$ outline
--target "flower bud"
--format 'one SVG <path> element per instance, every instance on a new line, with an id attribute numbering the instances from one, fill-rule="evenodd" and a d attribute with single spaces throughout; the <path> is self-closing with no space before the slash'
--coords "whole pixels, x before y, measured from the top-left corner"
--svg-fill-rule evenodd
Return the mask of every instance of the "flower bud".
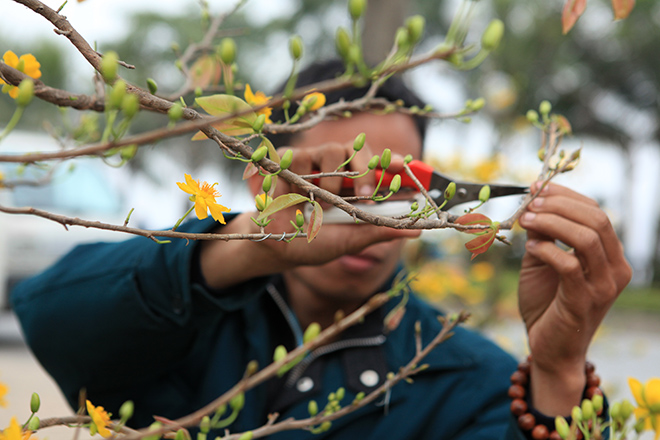
<path id="1" fill-rule="evenodd" d="M 355 20 L 359 19 L 363 15 L 367 5 L 367 0 L 349 0 L 348 8 L 352 19 Z"/>
<path id="2" fill-rule="evenodd" d="M 571 416 L 574 421 L 578 422 L 582 420 L 582 411 L 580 407 L 578 406 L 574 406 L 571 412 Z"/>
<path id="3" fill-rule="evenodd" d="M 420 15 L 415 15 L 407 19 L 405 24 L 408 32 L 409 40 L 410 44 L 416 44 L 420 40 L 424 30 L 425 24 L 425 18 Z"/>
<path id="4" fill-rule="evenodd" d="M 472 111 L 478 111 L 482 109 L 485 105 L 485 99 L 482 97 L 480 97 L 473 101 L 471 108 Z"/>
<path id="5" fill-rule="evenodd" d="M 315 339 L 319 335 L 321 331 L 321 327 L 318 323 L 314 322 L 312 322 L 307 328 L 304 333 L 303 338 L 303 342 L 306 343 L 311 341 Z"/>
<path id="6" fill-rule="evenodd" d="M 593 404 L 591 400 L 585 399 L 582 402 L 581 407 L 583 418 L 586 421 L 591 419 L 594 415 L 594 409 Z"/>
<path id="7" fill-rule="evenodd" d="M 257 133 L 261 132 L 265 123 L 266 118 L 266 114 L 259 114 L 252 126 L 253 130 Z"/>
<path id="8" fill-rule="evenodd" d="M 30 420 L 28 424 L 27 429 L 31 431 L 35 431 L 39 429 L 40 427 L 40 420 L 38 416 L 34 415 Z M 30 438 L 25 436 L 22 438 Z"/>
<path id="9" fill-rule="evenodd" d="M 313 417 L 317 415 L 318 413 L 318 405 L 316 401 L 314 400 L 310 400 L 308 404 L 308 411 L 310 416 Z"/>
<path id="10" fill-rule="evenodd" d="M 413 159 L 413 156 L 410 154 L 409 154 L 404 157 L 404 162 L 405 164 L 409 164 Z"/>
<path id="11" fill-rule="evenodd" d="M 444 197 L 446 201 L 447 201 L 451 200 L 454 196 L 456 192 L 456 186 L 455 182 L 450 182 L 444 192 Z"/>
<path id="12" fill-rule="evenodd" d="M 301 229 L 304 224 L 304 216 L 300 210 L 298 209 L 296 211 L 295 220 L 296 226 Z"/>
<path id="13" fill-rule="evenodd" d="M 527 120 L 531 123 L 537 123 L 539 119 L 539 115 L 537 111 L 529 109 L 526 115 Z"/>
<path id="14" fill-rule="evenodd" d="M 175 122 L 182 118 L 183 114 L 183 108 L 181 104 L 177 102 L 172 105 L 168 111 L 168 116 L 170 120 L 170 121 Z"/>
<path id="15" fill-rule="evenodd" d="M 538 155 L 539 160 L 544 161 L 546 156 L 546 149 L 545 147 L 541 147 L 537 152 L 537 157 Z"/>
<path id="16" fill-rule="evenodd" d="M 568 423 L 566 419 L 565 418 L 561 416 L 557 416 L 555 419 L 555 429 L 562 439 L 566 439 L 568 436 L 570 432 L 570 428 Z"/>
<path id="17" fill-rule="evenodd" d="M 268 147 L 264 145 L 260 147 L 252 154 L 251 158 L 252 162 L 257 162 L 263 159 L 264 159 L 268 152 Z"/>
<path id="18" fill-rule="evenodd" d="M 202 87 L 198 86 L 199 87 L 196 87 L 194 91 L 195 97 L 201 97 L 203 93 L 203 91 Z"/>
<path id="19" fill-rule="evenodd" d="M 272 176 L 273 175 L 269 174 L 265 176 L 262 183 L 262 190 L 266 193 L 271 190 L 272 184 Z"/>
<path id="20" fill-rule="evenodd" d="M 339 401 L 343 400 L 343 399 L 345 396 L 345 388 L 341 387 L 339 388 L 338 388 L 335 394 L 336 394 L 336 400 Z"/>
<path id="21" fill-rule="evenodd" d="M 178 429 L 175 435 L 175 440 L 186 440 L 186 435 L 184 429 Z"/>
<path id="22" fill-rule="evenodd" d="M 417 211 L 419 208 L 419 203 L 416 201 L 412 203 L 410 208 L 412 212 Z"/>
<path id="23" fill-rule="evenodd" d="M 358 152 L 362 149 L 365 143 L 366 139 L 366 134 L 363 132 L 356 136 L 353 146 L 354 151 Z"/>
<path id="24" fill-rule="evenodd" d="M 639 418 L 634 425 L 634 429 L 637 434 L 640 434 L 645 431 L 646 427 L 646 419 L 644 418 Z"/>
<path id="25" fill-rule="evenodd" d="M 289 149 L 290 150 L 286 150 L 282 156 L 279 164 L 281 169 L 285 170 L 289 168 L 292 162 L 293 151 Z"/>
<path id="26" fill-rule="evenodd" d="M 347 59 L 351 45 L 351 39 L 349 34 L 347 30 L 340 26 L 337 30 L 335 38 L 335 43 L 337 52 L 341 57 L 343 59 Z"/>
<path id="27" fill-rule="evenodd" d="M 231 38 L 225 38 L 220 42 L 219 53 L 220 57 L 223 63 L 227 65 L 231 65 L 234 61 L 236 56 L 236 46 L 235 41 Z"/>
<path id="28" fill-rule="evenodd" d="M 621 418 L 625 421 L 629 419 L 633 412 L 634 408 L 634 407 L 629 400 L 625 399 L 621 402 L 621 413 L 620 411 Z"/>
<path id="29" fill-rule="evenodd" d="M 593 407 L 595 412 L 598 413 L 603 409 L 604 399 L 602 395 L 600 394 L 594 394 L 594 395 L 591 400 L 592 400 Z"/>
<path id="30" fill-rule="evenodd" d="M 132 118 L 136 115 L 140 108 L 139 99 L 137 95 L 129 93 L 125 95 L 122 101 L 121 108 L 123 112 L 128 119 Z"/>
<path id="31" fill-rule="evenodd" d="M 108 98 L 108 105 L 110 109 L 116 109 L 120 108 L 123 102 L 124 97 L 126 93 L 126 82 L 120 80 L 115 82 L 115 83 L 111 90 L 110 94 Z"/>
<path id="32" fill-rule="evenodd" d="M 146 80 L 148 88 L 151 94 L 155 94 L 157 92 L 158 88 L 158 86 L 156 82 L 153 78 L 147 78 L 147 80 Z"/>
<path id="33" fill-rule="evenodd" d="M 209 432 L 211 427 L 211 421 L 209 416 L 205 415 L 202 419 L 199 426 L 201 432 L 205 434 Z"/>
<path id="34" fill-rule="evenodd" d="M 360 47 L 354 44 L 352 44 L 349 49 L 347 57 L 347 61 L 350 63 L 357 64 L 360 60 Z"/>
<path id="35" fill-rule="evenodd" d="M 380 162 L 382 170 L 383 169 L 384 170 L 388 168 L 391 162 L 391 150 L 387 147 L 382 153 Z"/>
<path id="36" fill-rule="evenodd" d="M 101 72 L 104 79 L 106 83 L 112 83 L 117 75 L 118 65 L 119 58 L 117 53 L 113 51 L 110 51 L 104 55 L 101 60 Z"/>
<path id="37" fill-rule="evenodd" d="M 30 79 L 26 78 L 21 81 L 18 87 L 18 94 L 16 98 L 16 102 L 18 106 L 22 107 L 26 107 L 31 101 L 34 95 L 34 82 Z"/>
<path id="38" fill-rule="evenodd" d="M 610 415 L 612 419 L 617 420 L 621 418 L 621 403 L 619 402 L 615 402 L 611 405 L 610 410 Z"/>
<path id="39" fill-rule="evenodd" d="M 395 174 L 391 182 L 388 190 L 394 193 L 398 192 L 401 186 L 401 175 L 399 174 Z"/>
<path id="40" fill-rule="evenodd" d="M 243 392 L 241 392 L 230 400 L 230 406 L 233 410 L 237 411 L 241 410 L 244 406 L 245 402 L 245 396 Z"/>
<path id="41" fill-rule="evenodd" d="M 547 116 L 550 112 L 552 108 L 552 106 L 550 102 L 546 100 L 545 100 L 543 101 L 542 101 L 539 107 L 539 110 L 542 115 Z"/>
<path id="42" fill-rule="evenodd" d="M 323 431 L 328 431 L 331 427 L 331 422 L 326 420 L 320 426 L 320 431 L 325 432 Z"/>
<path id="43" fill-rule="evenodd" d="M 483 185 L 479 192 L 479 201 L 483 203 L 484 203 L 489 200 L 490 196 L 491 190 L 489 185 Z"/>
<path id="44" fill-rule="evenodd" d="M 287 353 L 287 352 L 286 348 L 282 345 L 278 345 L 275 349 L 273 357 L 274 362 L 278 362 L 286 357 Z"/>
<path id="45" fill-rule="evenodd" d="M 376 155 L 372 157 L 368 163 L 368 169 L 370 170 L 374 170 L 377 166 L 380 160 L 379 156 L 377 155 Z"/>
<path id="46" fill-rule="evenodd" d="M 133 401 L 129 400 L 122 404 L 119 410 L 119 415 L 121 419 L 121 420 L 125 421 L 129 419 L 133 416 L 134 412 L 134 405 Z"/>
<path id="47" fill-rule="evenodd" d="M 125 161 L 131 160 L 135 155 L 137 152 L 138 148 L 137 144 L 131 144 L 131 145 L 124 147 L 120 148 L 119 152 L 120 154 L 120 158 Z"/>
<path id="48" fill-rule="evenodd" d="M 503 36 L 504 32 L 504 24 L 500 19 L 495 19 L 490 22 L 488 26 L 482 35 L 481 42 L 481 46 L 484 50 L 488 51 L 492 51 L 496 49 L 499 45 Z"/>
<path id="49" fill-rule="evenodd" d="M 298 34 L 290 38 L 289 44 L 289 48 L 291 56 L 294 60 L 298 60 L 302 57 L 303 53 L 303 43 L 302 39 Z"/>
<path id="50" fill-rule="evenodd" d="M 40 396 L 35 392 L 33 392 L 31 398 L 30 405 L 30 409 L 32 413 L 35 413 L 39 411 L 40 407 Z"/>

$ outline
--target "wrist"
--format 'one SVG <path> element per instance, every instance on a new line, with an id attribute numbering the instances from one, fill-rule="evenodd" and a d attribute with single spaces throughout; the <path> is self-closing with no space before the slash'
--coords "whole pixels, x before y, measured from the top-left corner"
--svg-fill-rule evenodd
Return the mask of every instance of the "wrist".
<path id="1" fill-rule="evenodd" d="M 586 361 L 575 363 L 566 364 L 559 367 L 554 367 L 549 368 L 536 362 L 532 359 L 530 363 L 530 401 L 537 410 L 545 414 L 553 417 L 558 415 L 565 416 L 570 414 L 573 407 L 580 404 L 586 385 L 586 374 L 585 367 Z"/>

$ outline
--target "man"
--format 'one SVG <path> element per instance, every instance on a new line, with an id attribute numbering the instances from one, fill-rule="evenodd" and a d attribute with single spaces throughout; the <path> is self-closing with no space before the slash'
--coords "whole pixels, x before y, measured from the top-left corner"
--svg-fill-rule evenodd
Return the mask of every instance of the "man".
<path id="1" fill-rule="evenodd" d="M 136 413 L 130 424 L 137 427 L 149 425 L 154 414 L 173 419 L 192 412 L 227 390 L 242 377 L 248 361 L 257 360 L 262 367 L 271 361 L 274 348 L 281 344 L 292 350 L 299 342 L 301 331 L 312 322 L 330 326 L 338 309 L 349 314 L 377 292 L 387 288 L 397 269 L 404 240 L 416 237 L 419 232 L 381 228 L 370 225 L 327 225 L 310 245 L 304 239 L 286 243 L 269 240 L 256 243 L 244 240 L 188 243 L 182 239 L 161 246 L 141 237 L 122 243 L 88 245 L 77 248 L 47 272 L 20 285 L 11 297 L 28 342 L 75 409 L 81 388 L 91 401 L 115 413 L 123 401 L 134 400 Z M 617 237 L 604 213 L 588 198 L 555 184 L 550 185 L 519 220 L 529 233 L 519 284 L 520 309 L 528 331 L 532 359 L 528 399 L 540 423 L 550 423 L 556 415 L 569 415 L 572 407 L 580 403 L 585 387 L 585 355 L 594 332 L 632 275 Z M 395 386 L 378 405 L 371 404 L 333 423 L 326 438 L 403 439 L 525 438 L 510 413 L 507 389 L 516 362 L 491 343 L 466 329 L 458 329 L 454 336 L 434 350 L 424 361 L 430 365 L 409 384 Z M 280 413 L 278 420 L 307 417 L 308 400 L 315 399 L 323 406 L 329 393 L 345 386 L 347 404 L 360 392 L 373 390 L 415 354 L 414 323 L 420 320 L 423 342 L 428 342 L 440 329 L 434 309 L 412 296 L 400 326 L 394 332 L 383 334 L 383 311 L 374 313 L 334 342 L 314 352 L 280 380 L 273 380 L 246 393 L 246 404 L 230 430 L 237 433 L 264 425 L 270 412 Z M 397 171 L 405 154 L 422 157 L 423 124 L 407 115 L 358 113 L 351 118 L 326 121 L 287 140 L 295 151 L 291 170 L 300 174 L 332 171 L 352 153 L 352 141 L 359 132 L 366 132 L 367 146 L 351 163 L 352 169 L 363 170 L 370 157 L 389 147 L 395 154 L 392 167 Z M 180 230 L 231 233 L 259 232 L 247 213 L 229 216 L 226 227 L 207 221 L 190 221 Z M 408 106 L 419 104 L 396 78 L 379 92 L 388 99 L 403 99 Z M 300 84 L 312 83 L 335 74 L 336 66 L 326 64 L 301 74 Z M 293 212 L 281 212 L 268 227 L 273 232 L 289 231 Z M 372 176 L 356 180 L 356 194 L 369 195 L 375 189 Z M 268 438 L 312 438 L 307 430 L 278 433 Z M 319 185 L 338 193 L 341 179 L 325 178 Z M 296 191 L 279 179 L 277 193 Z M 249 184 L 255 194 L 260 191 L 260 178 L 253 178 Z M 565 252 L 554 244 L 558 239 L 575 250 Z M 344 97 L 365 92 L 351 89 Z"/>

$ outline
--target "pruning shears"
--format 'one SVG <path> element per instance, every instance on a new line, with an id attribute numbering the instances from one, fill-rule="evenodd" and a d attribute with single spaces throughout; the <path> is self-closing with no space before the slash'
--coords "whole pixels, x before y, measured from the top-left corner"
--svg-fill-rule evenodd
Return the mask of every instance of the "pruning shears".
<path id="1" fill-rule="evenodd" d="M 437 205 L 441 206 L 445 201 L 444 191 L 452 181 L 456 186 L 456 194 L 440 208 L 445 211 L 457 205 L 479 200 L 479 193 L 484 184 L 462 182 L 454 180 L 435 170 L 430 165 L 418 160 L 413 160 L 408 165 L 414 175 Z M 390 200 L 368 204 L 360 204 L 360 209 L 376 215 L 395 216 L 409 214 L 411 205 L 416 200 L 422 207 L 426 202 L 424 196 L 420 193 L 417 185 L 404 170 L 395 174 L 387 171 L 376 170 L 375 177 L 377 183 L 383 176 L 381 188 L 388 188 L 390 183 L 396 174 L 401 176 L 401 189 L 396 200 Z M 490 198 L 529 193 L 529 186 L 490 184 Z M 324 210 L 323 223 L 349 223 L 354 222 L 353 217 L 338 208 L 332 207 Z M 345 177 L 342 188 L 352 188 L 353 180 Z M 306 210 L 306 219 L 311 214 L 311 210 Z M 404 200 L 400 199 L 407 194 L 410 195 Z"/>

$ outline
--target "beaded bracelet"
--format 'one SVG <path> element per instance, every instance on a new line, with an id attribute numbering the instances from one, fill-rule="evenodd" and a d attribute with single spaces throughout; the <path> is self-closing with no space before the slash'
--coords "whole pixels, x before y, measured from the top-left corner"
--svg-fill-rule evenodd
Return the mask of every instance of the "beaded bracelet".
<path id="1" fill-rule="evenodd" d="M 550 431 L 546 425 L 542 424 L 537 424 L 535 416 L 528 411 L 528 404 L 525 399 L 527 392 L 526 388 L 529 383 L 531 356 L 528 356 L 527 360 L 520 363 L 516 371 L 512 374 L 510 378 L 512 385 L 509 387 L 508 394 L 512 401 L 510 408 L 513 415 L 517 417 L 518 425 L 523 431 L 531 433 L 531 438 L 535 440 L 562 440 L 556 430 Z M 588 361 L 585 366 L 586 382 L 586 390 L 584 394 L 585 398 L 590 399 L 596 394 L 603 394 L 599 388 L 600 382 L 600 378 L 595 373 L 595 366 Z M 582 439 L 582 434 L 579 430 L 577 434 L 577 440 Z"/>

